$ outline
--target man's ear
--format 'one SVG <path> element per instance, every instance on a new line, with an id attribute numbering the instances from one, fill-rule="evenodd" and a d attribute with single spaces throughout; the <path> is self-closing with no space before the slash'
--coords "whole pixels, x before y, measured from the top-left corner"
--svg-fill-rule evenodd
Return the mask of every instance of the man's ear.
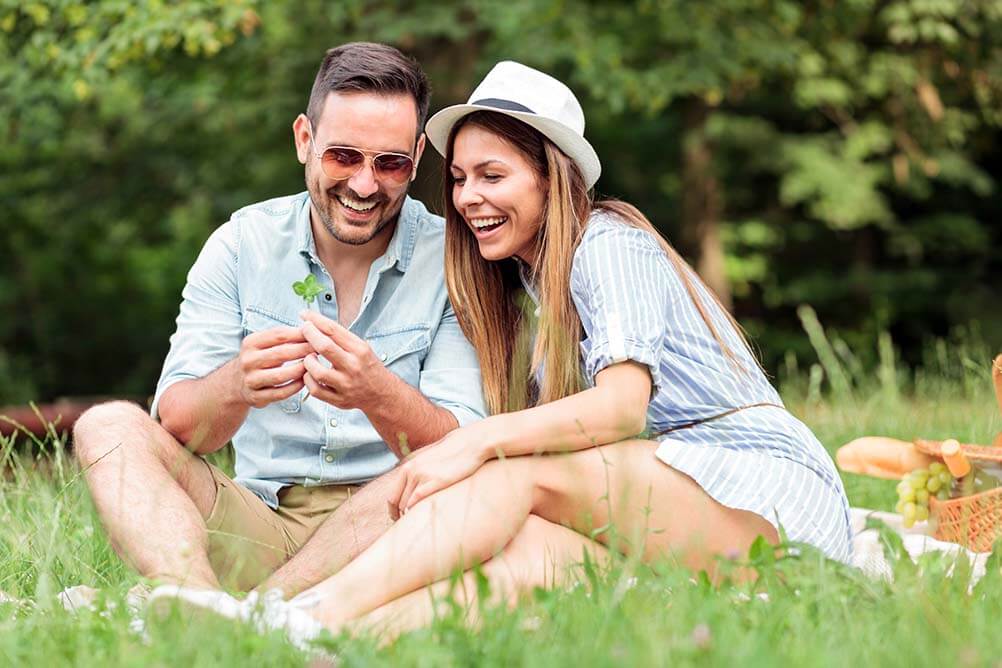
<path id="1" fill-rule="evenodd" d="M 415 180 L 418 166 L 426 145 L 426 135 L 422 132 L 418 139 L 415 150 L 414 163 L 414 169 L 411 178 L 412 183 Z"/>
<path id="2" fill-rule="evenodd" d="M 308 162 L 311 152 L 310 144 L 311 136 L 311 126 L 309 120 L 303 113 L 298 115 L 293 124 L 294 140 L 298 161 L 304 165 Z"/>

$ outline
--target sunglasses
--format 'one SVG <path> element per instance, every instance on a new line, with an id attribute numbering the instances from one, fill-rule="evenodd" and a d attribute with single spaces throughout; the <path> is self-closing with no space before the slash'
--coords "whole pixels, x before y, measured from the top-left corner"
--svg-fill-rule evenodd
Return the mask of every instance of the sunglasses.
<path id="1" fill-rule="evenodd" d="M 348 146 L 330 146 L 318 153 L 310 130 L 310 141 L 314 148 L 314 154 L 320 161 L 322 170 L 327 177 L 336 181 L 349 179 L 360 171 L 370 160 L 377 179 L 388 181 L 396 185 L 400 185 L 406 182 L 413 176 L 414 162 L 410 156 L 398 153 L 369 151 Z"/>

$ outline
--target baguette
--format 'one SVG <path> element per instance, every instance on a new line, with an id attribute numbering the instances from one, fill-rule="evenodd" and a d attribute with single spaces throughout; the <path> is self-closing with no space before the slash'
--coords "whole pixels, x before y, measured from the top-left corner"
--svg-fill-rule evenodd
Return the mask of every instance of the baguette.
<path id="1" fill-rule="evenodd" d="M 858 438 L 842 446 L 837 452 L 835 457 L 837 465 L 844 471 L 886 479 L 900 479 L 916 469 L 928 467 L 936 458 L 918 451 L 912 443 L 892 438 L 871 436 Z"/>
<path id="2" fill-rule="evenodd" d="M 993 381 L 996 397 L 1000 412 L 1002 412 L 1002 353 L 994 359 L 992 367 L 992 373 Z"/>

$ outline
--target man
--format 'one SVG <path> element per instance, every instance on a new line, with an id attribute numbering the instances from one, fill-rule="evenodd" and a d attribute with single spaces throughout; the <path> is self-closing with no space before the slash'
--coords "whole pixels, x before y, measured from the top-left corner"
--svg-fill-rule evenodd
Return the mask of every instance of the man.
<path id="1" fill-rule="evenodd" d="M 219 590 L 222 581 L 237 588 L 279 588 L 290 596 L 325 578 L 373 541 L 390 524 L 386 502 L 393 480 L 385 477 L 352 494 L 356 486 L 391 470 L 405 451 L 431 444 L 456 427 L 481 418 L 485 414 L 475 353 L 463 336 L 446 295 L 443 265 L 443 221 L 406 195 L 425 145 L 423 129 L 429 95 L 426 77 L 416 62 L 384 44 L 352 43 L 328 51 L 315 80 L 307 109 L 293 124 L 296 153 L 304 167 L 308 192 L 255 204 L 237 212 L 209 238 L 188 276 L 177 324 L 149 416 L 130 403 L 116 402 L 94 407 L 75 424 L 74 446 L 98 511 L 116 550 L 144 576 L 193 589 Z M 233 440 L 237 476 L 233 480 L 201 458 Z M 292 285 L 308 276 L 320 287 L 319 296 L 307 311 Z"/>

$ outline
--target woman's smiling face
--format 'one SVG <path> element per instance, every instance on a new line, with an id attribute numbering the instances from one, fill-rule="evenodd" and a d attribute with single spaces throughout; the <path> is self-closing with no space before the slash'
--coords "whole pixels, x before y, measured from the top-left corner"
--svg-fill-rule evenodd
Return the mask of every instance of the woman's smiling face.
<path id="1" fill-rule="evenodd" d="M 469 124 L 459 130 L 454 141 L 452 163 L 449 167 L 452 180 L 452 202 L 477 239 L 480 252 L 485 259 L 495 261 L 515 256 L 533 266 L 538 248 L 538 233 L 544 208 L 544 185 L 526 156 L 511 144 L 496 134 L 477 125 Z"/>

